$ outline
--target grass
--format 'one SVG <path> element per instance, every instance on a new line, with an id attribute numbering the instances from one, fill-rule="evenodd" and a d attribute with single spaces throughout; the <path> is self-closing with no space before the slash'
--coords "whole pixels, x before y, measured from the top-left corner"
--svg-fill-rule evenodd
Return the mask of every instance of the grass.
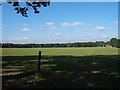
<path id="1" fill-rule="evenodd" d="M 27 56 L 34 55 L 38 55 L 38 52 L 41 51 L 42 51 L 42 55 L 68 55 L 79 56 L 94 55 L 117 55 L 118 53 L 118 49 L 116 48 L 110 48 L 96 47 L 90 47 L 92 48 L 86 47 L 82 47 L 84 48 L 4 48 L 2 54 L 4 56 Z"/>
<path id="2" fill-rule="evenodd" d="M 119 65 L 120 63 L 118 58 L 120 58 L 118 54 L 118 49 L 114 48 L 104 48 L 96 47 L 91 48 L 85 47 L 87 48 L 5 48 L 4 47 L 2 56 L 3 60 L 2 62 L 3 66 L 3 70 L 2 68 L 3 74 L 2 73 L 3 79 L 3 88 L 17 87 L 24 88 L 75 88 L 87 88 L 91 87 L 104 88 L 120 88 L 119 83 L 120 75 L 118 71 Z M 42 51 L 42 61 L 41 72 L 37 74 L 37 71 L 38 51 Z"/>

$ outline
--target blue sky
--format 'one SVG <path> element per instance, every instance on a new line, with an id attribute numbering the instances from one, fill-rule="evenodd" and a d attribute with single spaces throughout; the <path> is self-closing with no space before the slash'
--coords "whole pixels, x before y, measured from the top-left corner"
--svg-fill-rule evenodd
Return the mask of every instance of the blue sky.
<path id="1" fill-rule="evenodd" d="M 40 14 L 34 14 L 32 10 L 31 9 L 28 13 L 28 17 L 24 17 L 19 14 L 16 14 L 16 13 L 11 5 L 12 4 L 3 3 L 2 8 L 2 38 L 3 42 L 16 43 L 58 43 L 75 42 L 104 41 L 108 41 L 112 38 L 114 37 L 118 37 L 118 3 L 116 2 L 52 2 L 50 6 L 48 7 L 43 7 L 38 10 L 40 10 Z"/>

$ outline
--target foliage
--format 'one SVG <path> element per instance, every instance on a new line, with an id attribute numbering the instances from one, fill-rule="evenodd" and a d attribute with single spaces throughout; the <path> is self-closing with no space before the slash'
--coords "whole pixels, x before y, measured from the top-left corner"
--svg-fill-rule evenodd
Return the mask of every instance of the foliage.
<path id="1" fill-rule="evenodd" d="M 113 37 L 110 41 L 110 45 L 113 47 L 115 47 L 120 48 L 120 39 L 114 38 Z"/>
<path id="2" fill-rule="evenodd" d="M 21 4 L 20 6 L 20 2 L 17 0 L 16 1 L 15 3 L 15 0 L 7 0 L 8 3 L 13 5 L 14 9 L 15 11 L 16 9 L 17 14 L 21 14 L 23 16 L 28 17 L 27 13 L 28 15 L 28 9 L 31 7 L 33 9 L 34 13 L 40 13 L 40 11 L 38 11 L 38 8 L 42 7 L 40 6 L 46 7 L 50 5 L 50 0 L 31 0 L 30 2 L 27 0 L 23 0 L 25 1 L 21 3 L 25 3 L 26 5 L 25 4 L 23 8 Z"/>
<path id="3" fill-rule="evenodd" d="M 110 42 L 97 41 L 95 42 L 83 42 L 69 43 L 62 43 L 48 44 L 20 44 L 6 43 L 2 43 L 2 48 L 39 48 L 50 47 L 48 48 L 53 47 L 101 47 L 106 45 Z"/>

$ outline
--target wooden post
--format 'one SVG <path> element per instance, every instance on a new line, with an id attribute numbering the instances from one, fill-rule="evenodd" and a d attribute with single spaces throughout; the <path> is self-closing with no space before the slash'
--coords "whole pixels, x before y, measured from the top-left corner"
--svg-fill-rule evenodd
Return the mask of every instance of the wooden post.
<path id="1" fill-rule="evenodd" d="M 38 62 L 38 72 L 40 72 L 41 60 L 41 51 L 39 51 Z"/>

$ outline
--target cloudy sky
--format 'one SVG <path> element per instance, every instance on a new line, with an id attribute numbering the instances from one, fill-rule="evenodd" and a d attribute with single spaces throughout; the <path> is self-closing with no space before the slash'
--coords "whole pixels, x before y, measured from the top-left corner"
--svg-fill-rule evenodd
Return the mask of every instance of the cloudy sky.
<path id="1" fill-rule="evenodd" d="M 108 41 L 112 38 L 114 37 L 118 37 L 118 3 L 116 2 L 83 2 L 56 2 L 52 2 L 50 6 L 48 7 L 44 7 L 40 8 L 40 14 L 34 14 L 32 10 L 29 10 L 28 15 L 28 17 L 24 17 L 19 14 L 16 14 L 16 13 L 11 5 L 12 4 L 3 3 L 2 6 L 2 40 L 3 42 L 16 43 L 58 43 L 75 42 L 104 41 Z"/>

